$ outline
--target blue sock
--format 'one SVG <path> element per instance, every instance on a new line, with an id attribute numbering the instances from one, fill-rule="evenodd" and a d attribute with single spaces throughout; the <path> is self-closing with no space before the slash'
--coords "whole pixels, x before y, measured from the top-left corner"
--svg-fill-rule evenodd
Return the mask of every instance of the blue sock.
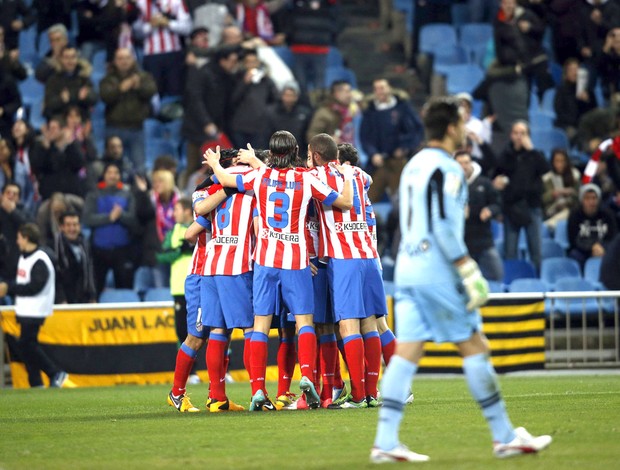
<path id="1" fill-rule="evenodd" d="M 381 383 L 381 395 L 383 404 L 379 411 L 379 421 L 374 445 L 383 450 L 390 450 L 396 447 L 399 443 L 398 433 L 403 414 L 404 403 L 409 394 L 410 387 L 412 379 L 417 370 L 418 366 L 397 355 L 394 355 L 384 373 Z"/>
<path id="2" fill-rule="evenodd" d="M 506 411 L 504 402 L 501 396 L 495 372 L 491 363 L 485 354 L 477 354 L 463 358 L 463 369 L 471 394 L 481 407 L 484 416 L 490 428 L 494 442 L 506 443 L 511 441 L 515 437 L 514 430 Z"/>

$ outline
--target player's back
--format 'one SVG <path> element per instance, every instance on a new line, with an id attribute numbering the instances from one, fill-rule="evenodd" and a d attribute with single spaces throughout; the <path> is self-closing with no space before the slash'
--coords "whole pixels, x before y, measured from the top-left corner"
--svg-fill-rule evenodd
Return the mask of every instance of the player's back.
<path id="1" fill-rule="evenodd" d="M 467 200 L 467 188 L 462 170 L 449 154 L 443 150 L 434 148 L 427 148 L 415 155 L 404 168 L 399 186 L 401 239 L 395 271 L 395 281 L 397 285 L 425 284 L 443 282 L 451 282 L 457 279 L 457 274 L 451 262 L 467 253 L 463 239 L 464 231 L 464 210 Z"/>

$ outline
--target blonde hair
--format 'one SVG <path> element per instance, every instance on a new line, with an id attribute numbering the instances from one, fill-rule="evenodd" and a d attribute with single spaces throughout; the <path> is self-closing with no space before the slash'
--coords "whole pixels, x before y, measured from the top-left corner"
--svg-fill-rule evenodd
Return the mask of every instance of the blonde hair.
<path id="1" fill-rule="evenodd" d="M 170 171 L 165 169 L 160 169 L 153 172 L 152 177 L 153 186 L 155 186 L 156 181 L 160 182 L 162 186 L 158 194 L 169 195 L 174 194 L 175 186 L 174 174 Z"/>

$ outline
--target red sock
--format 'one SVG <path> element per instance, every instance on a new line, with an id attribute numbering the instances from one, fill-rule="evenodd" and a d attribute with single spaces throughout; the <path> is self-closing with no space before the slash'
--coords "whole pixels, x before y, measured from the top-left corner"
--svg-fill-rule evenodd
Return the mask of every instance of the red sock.
<path id="1" fill-rule="evenodd" d="M 244 338 L 245 336 L 244 342 L 243 363 L 245 368 L 247 372 L 251 383 L 252 383 L 251 374 L 251 364 L 250 360 L 251 356 L 251 348 L 250 344 L 251 340 L 252 332 L 244 334 Z"/>
<path id="2" fill-rule="evenodd" d="M 278 374 L 278 388 L 277 397 L 290 391 L 290 387 L 295 365 L 295 349 L 294 338 L 282 338 L 280 342 L 277 356 Z"/>
<path id="3" fill-rule="evenodd" d="M 334 382 L 333 386 L 336 388 L 342 389 L 344 386 L 344 382 L 342 378 L 341 371 L 341 365 L 340 352 L 338 351 L 337 350 L 336 357 L 334 375 Z"/>
<path id="4" fill-rule="evenodd" d="M 174 396 L 179 396 L 185 393 L 186 388 L 186 384 L 192 368 L 194 364 L 197 351 L 194 351 L 183 343 L 177 353 L 174 375 L 172 392 Z"/>
<path id="5" fill-rule="evenodd" d="M 396 346 L 397 344 L 396 339 L 392 331 L 388 329 L 383 333 L 380 336 L 383 358 L 384 362 L 387 367 L 391 358 L 395 352 Z"/>
<path id="6" fill-rule="evenodd" d="M 358 402 L 365 398 L 365 370 L 364 347 L 364 342 L 361 335 L 357 334 L 356 334 L 343 338 L 347 366 L 348 366 L 352 391 L 351 391 L 354 401 Z"/>
<path id="7" fill-rule="evenodd" d="M 336 365 L 339 360 L 336 338 L 334 334 L 322 335 L 320 339 L 320 367 L 323 384 L 323 387 L 321 393 L 321 401 L 332 397 Z"/>
<path id="8" fill-rule="evenodd" d="M 381 365 L 381 342 L 377 331 L 372 331 L 363 335 L 365 358 L 365 365 L 366 369 L 365 376 L 365 394 L 373 397 L 377 397 L 377 388 L 379 373 Z"/>
<path id="9" fill-rule="evenodd" d="M 253 396 L 258 390 L 263 390 L 266 396 L 267 394 L 265 387 L 265 380 L 268 349 L 268 338 L 267 334 L 255 331 L 252 333 L 252 339 L 250 343 L 251 349 L 251 355 L 250 359 L 252 383 L 251 384 Z"/>
<path id="10" fill-rule="evenodd" d="M 226 353 L 228 346 L 228 338 L 223 335 L 215 334 L 211 333 L 208 342 L 206 352 L 206 359 L 207 369 L 209 373 L 210 385 L 210 390 L 209 397 L 217 401 L 226 401 L 225 379 L 226 369 Z"/>
<path id="11" fill-rule="evenodd" d="M 298 359 L 300 366 L 300 370 L 302 377 L 307 377 L 310 381 L 314 382 L 314 370 L 316 362 L 316 351 L 317 347 L 316 338 L 314 327 L 310 326 L 304 326 L 299 330 L 298 341 Z"/>

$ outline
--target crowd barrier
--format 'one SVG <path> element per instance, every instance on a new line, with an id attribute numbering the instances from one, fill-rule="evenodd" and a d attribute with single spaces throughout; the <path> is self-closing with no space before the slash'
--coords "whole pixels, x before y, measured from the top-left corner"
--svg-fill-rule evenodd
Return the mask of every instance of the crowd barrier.
<path id="1" fill-rule="evenodd" d="M 109 304 L 57 305 L 52 316 L 47 319 L 39 335 L 40 342 L 47 353 L 71 374 L 71 380 L 78 386 L 106 386 L 110 385 L 168 383 L 172 381 L 178 344 L 175 336 L 173 302 L 144 302 L 140 303 Z M 492 294 L 489 304 L 481 309 L 484 331 L 492 351 L 492 362 L 498 372 L 591 365 L 606 366 L 620 366 L 618 330 L 618 300 L 620 292 L 550 293 L 543 294 Z M 28 387 L 27 376 L 15 344 L 19 329 L 12 307 L 0 307 L 0 343 L 0 364 L 4 364 L 7 352 L 13 388 Z M 420 373 L 461 373 L 462 361 L 453 345 L 427 343 L 425 356 L 420 363 Z M 232 336 L 229 371 L 234 380 L 243 381 L 249 379 L 243 367 L 243 334 L 235 329 Z M 271 330 L 267 380 L 276 380 L 277 330 Z M 575 298 L 583 300 L 583 313 L 568 309 L 562 313 L 561 302 Z M 203 353 L 198 355 L 199 377 L 208 380 Z M 588 311 L 585 299 L 596 299 L 599 307 L 596 312 Z M 389 324 L 393 327 L 392 298 L 388 295 Z M 0 367 L 0 387 L 6 384 L 4 367 Z"/>

